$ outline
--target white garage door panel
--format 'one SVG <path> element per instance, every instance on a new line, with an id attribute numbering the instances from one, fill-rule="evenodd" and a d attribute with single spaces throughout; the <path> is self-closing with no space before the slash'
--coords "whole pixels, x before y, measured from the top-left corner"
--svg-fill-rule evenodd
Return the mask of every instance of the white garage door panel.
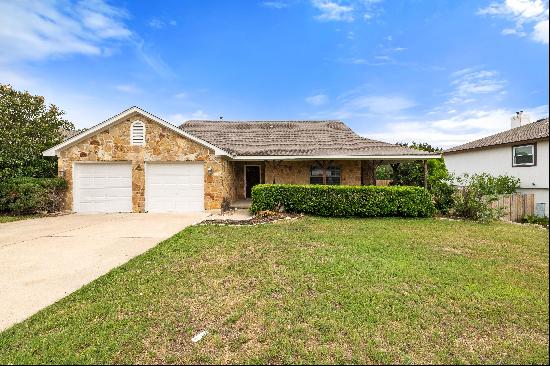
<path id="1" fill-rule="evenodd" d="M 74 167 L 74 210 L 77 212 L 132 212 L 132 177 L 131 164 L 119 163 L 92 163 L 80 164 L 76 163 Z"/>
<path id="2" fill-rule="evenodd" d="M 146 210 L 150 212 L 188 212 L 203 211 L 204 207 L 204 163 L 149 163 L 146 167 Z"/>

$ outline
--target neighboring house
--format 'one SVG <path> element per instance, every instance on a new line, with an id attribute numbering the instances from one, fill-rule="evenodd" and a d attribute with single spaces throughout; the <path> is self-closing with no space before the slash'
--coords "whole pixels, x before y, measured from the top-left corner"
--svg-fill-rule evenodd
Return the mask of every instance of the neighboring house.
<path id="1" fill-rule="evenodd" d="M 520 179 L 520 192 L 527 193 L 535 193 L 535 213 L 548 216 L 549 204 L 549 122 L 548 118 L 525 124 L 521 124 L 521 113 L 512 118 L 512 129 L 471 142 L 444 151 L 444 158 L 448 170 L 456 175 L 488 173 L 494 176 L 503 175 L 513 176 Z"/>
<path id="2" fill-rule="evenodd" d="M 68 180 L 67 208 L 77 212 L 181 212 L 220 208 L 223 199 L 233 202 L 250 197 L 252 186 L 259 183 L 325 184 L 359 185 L 375 183 L 375 168 L 377 164 L 436 158 L 441 156 L 361 137 L 340 121 L 259 121 L 237 122 L 215 121 L 189 121 L 177 127 L 135 106 L 43 152 L 45 156 L 58 156 L 59 175 Z"/>

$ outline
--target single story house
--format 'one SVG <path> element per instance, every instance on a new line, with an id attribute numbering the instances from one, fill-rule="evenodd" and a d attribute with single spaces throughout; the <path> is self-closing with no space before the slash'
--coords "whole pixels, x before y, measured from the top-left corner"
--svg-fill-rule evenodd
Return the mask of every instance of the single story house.
<path id="1" fill-rule="evenodd" d="M 530 123 L 521 118 L 521 112 L 512 118 L 512 129 L 461 145 L 444 151 L 444 158 L 448 171 L 457 175 L 487 173 L 494 176 L 503 175 L 513 176 L 520 179 L 520 192 L 527 193 L 533 193 L 535 197 L 535 212 L 540 216 L 548 216 L 549 208 L 549 119 L 547 118 Z"/>
<path id="2" fill-rule="evenodd" d="M 318 184 L 364 185 L 375 184 L 375 166 L 381 163 L 397 163 L 409 160 L 424 160 L 441 156 L 434 154 L 360 137 L 341 121 L 188 121 L 177 127 L 137 107 L 133 107 L 68 139 L 44 152 L 44 156 L 57 156 L 59 175 L 68 180 L 67 209 L 77 212 L 181 212 L 220 208 L 224 199 L 233 202 L 249 198 L 254 185 L 260 183 Z"/>

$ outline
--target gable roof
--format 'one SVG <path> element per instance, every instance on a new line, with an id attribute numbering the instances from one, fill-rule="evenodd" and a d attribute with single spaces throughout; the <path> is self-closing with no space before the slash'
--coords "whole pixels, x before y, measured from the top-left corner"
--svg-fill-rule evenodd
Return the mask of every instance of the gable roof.
<path id="1" fill-rule="evenodd" d="M 227 152 L 212 144 L 186 132 L 138 107 L 134 106 L 104 121 L 65 140 L 61 143 L 43 152 L 43 156 L 56 156 L 59 151 L 103 130 L 125 118 L 129 117 L 134 114 L 139 114 L 165 127 L 174 132 L 213 150 L 214 150 L 216 155 L 229 155 Z"/>
<path id="2" fill-rule="evenodd" d="M 181 124 L 181 129 L 199 138 L 209 142 L 242 159 L 273 157 L 367 157 L 399 157 L 420 158 L 420 156 L 439 157 L 438 153 L 431 153 L 365 138 L 358 135 L 342 122 L 337 120 L 303 121 L 228 121 L 192 120 Z"/>
<path id="3" fill-rule="evenodd" d="M 55 156 L 62 150 L 135 114 L 141 115 L 187 138 L 215 151 L 216 155 L 227 156 L 236 160 L 246 160 L 312 159 L 378 159 L 382 160 L 405 159 L 420 159 L 439 158 L 440 154 L 427 152 L 369 139 L 359 136 L 341 121 L 333 120 L 311 121 L 212 121 L 194 120 L 185 122 L 179 128 L 139 108 L 134 106 L 92 127 L 66 139 L 61 143 L 43 152 L 43 156 Z"/>
<path id="4" fill-rule="evenodd" d="M 549 119 L 545 118 L 537 121 L 480 139 L 445 150 L 444 153 L 449 153 L 482 148 L 506 144 L 517 143 L 545 138 L 549 138 Z"/>

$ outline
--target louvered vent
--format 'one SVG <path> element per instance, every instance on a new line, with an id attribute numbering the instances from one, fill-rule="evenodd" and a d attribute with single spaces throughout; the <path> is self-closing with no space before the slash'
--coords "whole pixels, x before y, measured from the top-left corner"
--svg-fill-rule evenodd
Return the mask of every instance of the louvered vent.
<path id="1" fill-rule="evenodd" d="M 145 126 L 143 122 L 137 121 L 132 123 L 131 128 L 131 145 L 145 145 Z"/>

